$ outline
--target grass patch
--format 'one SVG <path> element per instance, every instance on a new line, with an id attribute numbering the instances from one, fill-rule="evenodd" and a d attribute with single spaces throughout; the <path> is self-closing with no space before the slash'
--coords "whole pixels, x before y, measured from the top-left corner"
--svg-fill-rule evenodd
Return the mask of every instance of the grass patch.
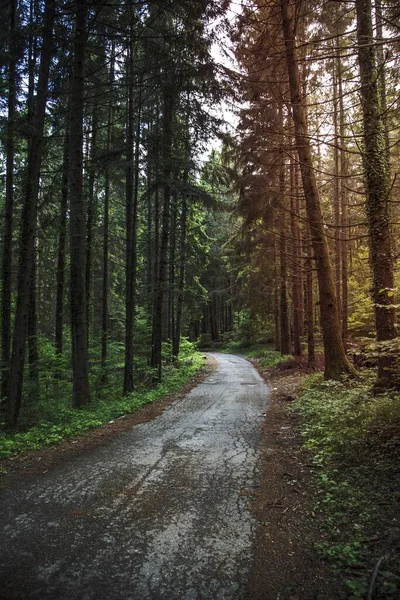
<path id="1" fill-rule="evenodd" d="M 348 588 L 347 598 L 354 600 L 366 598 L 373 571 L 378 560 L 383 557 L 379 571 L 373 596 L 375 600 L 394 600 L 400 597 L 400 524 L 399 520 L 400 478 L 399 462 L 400 454 L 400 394 L 388 393 L 373 397 L 371 390 L 375 374 L 366 371 L 360 379 L 341 382 L 323 381 L 320 374 L 310 377 L 293 408 L 300 416 L 304 446 L 312 453 L 314 462 L 318 469 L 319 499 L 315 510 L 321 515 L 326 539 L 318 548 L 321 554 L 343 572 Z"/>
<path id="2" fill-rule="evenodd" d="M 78 409 L 74 409 L 65 405 L 59 405 L 56 410 L 25 431 L 5 432 L 0 432 L 0 458 L 6 458 L 16 453 L 60 444 L 65 439 L 77 438 L 90 429 L 103 425 L 125 414 L 135 412 L 147 404 L 158 401 L 170 394 L 180 391 L 188 381 L 204 364 L 204 359 L 202 353 L 194 352 L 177 363 L 168 365 L 163 368 L 163 382 L 151 389 L 142 389 L 125 397 L 120 396 L 120 380 L 111 382 L 102 389 L 102 393 L 97 395 L 88 406 Z"/>

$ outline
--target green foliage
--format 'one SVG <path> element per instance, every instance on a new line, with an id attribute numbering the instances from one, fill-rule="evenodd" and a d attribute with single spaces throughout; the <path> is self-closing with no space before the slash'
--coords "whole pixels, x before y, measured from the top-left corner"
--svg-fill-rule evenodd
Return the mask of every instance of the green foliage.
<path id="1" fill-rule="evenodd" d="M 360 379 L 339 382 L 323 381 L 320 373 L 310 377 L 292 409 L 300 415 L 304 447 L 312 452 L 314 463 L 319 469 L 319 489 L 318 500 L 315 510 L 321 515 L 325 534 L 325 541 L 317 547 L 321 554 L 347 575 L 349 598 L 356 600 L 364 599 L 372 571 L 380 555 L 385 556 L 385 565 L 379 574 L 374 598 L 390 600 L 400 597 L 400 569 L 397 557 L 400 550 L 400 540 L 395 526 L 400 496 L 398 457 L 400 453 L 400 396 L 394 392 L 374 396 L 371 390 L 375 374 L 366 370 Z M 355 578 L 354 569 L 360 570 Z"/>
<path id="2" fill-rule="evenodd" d="M 264 369 L 272 368 L 292 357 L 280 354 L 279 352 L 268 346 L 261 344 L 254 344 L 248 347 L 247 342 L 230 340 L 218 351 L 226 353 L 240 354 L 252 359 L 258 359 L 260 366 Z"/>
<path id="3" fill-rule="evenodd" d="M 361 246 L 357 251 L 355 258 L 354 256 L 355 267 L 348 279 L 349 311 L 349 317 L 348 321 L 349 331 L 354 335 L 367 335 L 374 330 L 374 312 L 370 289 L 371 285 L 368 259 L 369 255 L 368 248 Z"/>
<path id="4" fill-rule="evenodd" d="M 24 415 L 25 430 L 10 433 L 0 432 L 0 457 L 5 458 L 19 452 L 57 445 L 66 439 L 71 439 L 81 436 L 89 429 L 100 426 L 126 414 L 137 411 L 146 404 L 160 400 L 166 395 L 179 391 L 193 374 L 203 366 L 204 360 L 201 354 L 195 351 L 194 344 L 183 338 L 179 360 L 165 365 L 163 382 L 153 388 L 143 382 L 137 385 L 137 391 L 125 397 L 121 397 L 121 360 L 123 360 L 123 345 L 111 343 L 109 359 L 114 363 L 115 371 L 106 384 L 101 384 L 101 371 L 93 367 L 91 374 L 93 386 L 97 391 L 91 405 L 77 410 L 70 407 L 70 381 L 66 379 L 67 375 L 68 361 L 59 357 L 51 351 L 51 345 L 43 342 L 45 349 L 41 373 L 42 394 L 37 411 L 39 421 L 34 425 L 28 426 L 29 419 Z M 163 353 L 169 357 L 169 349 L 165 346 Z"/>
<path id="5" fill-rule="evenodd" d="M 295 408 L 301 415 L 303 420 L 303 431 L 306 447 L 314 452 L 316 462 L 322 463 L 326 460 L 344 456 L 351 460 L 356 460 L 360 450 L 365 451 L 372 449 L 381 454 L 391 447 L 398 446 L 400 439 L 400 396 L 395 393 L 390 393 L 374 396 L 371 390 L 375 374 L 371 371 L 364 371 L 362 379 L 343 381 L 322 381 L 319 374 L 309 378 L 308 382 Z"/>

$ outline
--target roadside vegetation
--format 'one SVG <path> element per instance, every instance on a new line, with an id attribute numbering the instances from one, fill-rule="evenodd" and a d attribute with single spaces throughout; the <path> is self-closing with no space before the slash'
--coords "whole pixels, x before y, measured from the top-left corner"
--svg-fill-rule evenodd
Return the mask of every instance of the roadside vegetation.
<path id="1" fill-rule="evenodd" d="M 300 417 L 304 447 L 311 452 L 316 471 L 319 498 L 315 510 L 325 533 L 325 541 L 317 547 L 321 555 L 343 573 L 348 589 L 348 598 L 352 600 L 371 599 L 393 600 L 400 597 L 400 524 L 399 520 L 400 480 L 399 460 L 400 456 L 400 395 L 392 391 L 374 397 L 372 390 L 375 373 L 370 370 L 363 370 L 361 378 L 338 381 L 323 381 L 322 374 L 316 373 L 307 379 L 302 391 L 292 407 Z"/>
<path id="2" fill-rule="evenodd" d="M 344 378 L 340 381 L 324 380 L 322 370 L 312 370 L 305 359 L 282 355 L 269 345 L 236 340 L 225 344 L 219 351 L 243 355 L 255 360 L 267 379 L 277 373 L 279 389 L 284 390 L 286 371 L 292 383 L 297 379 L 298 392 L 293 402 L 287 405 L 288 411 L 298 416 L 303 449 L 310 454 L 316 490 L 316 502 L 311 515 L 322 532 L 322 542 L 316 543 L 316 549 L 323 560 L 328 562 L 346 583 L 346 600 L 394 600 L 400 597 L 400 527 L 399 514 L 400 492 L 400 395 L 394 390 L 374 395 L 375 369 L 360 369 L 358 377 Z"/>
<path id="3" fill-rule="evenodd" d="M 147 366 L 146 356 L 136 355 L 136 372 L 135 392 L 122 397 L 119 384 L 123 367 L 123 355 L 124 349 L 122 344 L 110 344 L 110 363 L 108 367 L 109 376 L 105 379 L 104 374 L 100 369 L 92 368 L 90 375 L 92 387 L 96 392 L 93 396 L 91 404 L 76 410 L 70 404 L 71 383 L 68 374 L 69 364 L 67 351 L 62 361 L 55 353 L 52 347 L 43 340 L 44 348 L 42 354 L 45 358 L 41 367 L 41 387 L 43 391 L 39 403 L 30 406 L 28 397 L 21 415 L 21 422 L 19 430 L 0 431 L 0 458 L 6 458 L 20 452 L 58 445 L 63 441 L 81 436 L 90 429 L 101 426 L 124 415 L 135 412 L 147 404 L 161 400 L 166 396 L 180 391 L 188 381 L 204 364 L 204 356 L 196 350 L 195 345 L 182 339 L 179 360 L 171 361 L 171 347 L 164 343 L 163 352 L 163 364 L 164 376 L 162 382 L 152 385 L 153 370 Z"/>
<path id="4" fill-rule="evenodd" d="M 233 340 L 226 343 L 219 351 L 225 353 L 239 354 L 251 359 L 256 359 L 261 368 L 266 369 L 274 367 L 291 357 L 283 355 L 278 351 L 265 344 L 260 344 L 262 343 L 248 345 L 248 342 L 238 341 L 233 341 Z"/>

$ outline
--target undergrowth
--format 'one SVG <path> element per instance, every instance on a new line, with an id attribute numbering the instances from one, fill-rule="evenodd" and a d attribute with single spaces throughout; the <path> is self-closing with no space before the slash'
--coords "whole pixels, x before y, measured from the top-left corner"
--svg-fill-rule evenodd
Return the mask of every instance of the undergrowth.
<path id="1" fill-rule="evenodd" d="M 35 421 L 30 423 L 31 411 L 27 402 L 26 414 L 21 415 L 23 425 L 19 430 L 10 432 L 0 431 L 0 458 L 5 458 L 19 452 L 57 445 L 64 440 L 79 437 L 92 428 L 97 427 L 126 414 L 134 412 L 145 405 L 159 400 L 169 394 L 179 391 L 187 382 L 204 364 L 204 356 L 195 350 L 193 345 L 184 340 L 179 361 L 166 363 L 163 368 L 163 382 L 152 387 L 149 376 L 136 384 L 136 391 L 125 397 L 121 395 L 121 373 L 117 364 L 119 353 L 115 348 L 116 357 L 114 372 L 110 374 L 106 383 L 101 383 L 101 372 L 91 369 L 92 387 L 95 391 L 92 401 L 89 405 L 78 409 L 73 409 L 70 404 L 70 381 L 63 381 L 59 376 L 54 378 L 54 367 L 42 371 L 41 397 L 35 411 Z M 43 380 L 46 375 L 48 381 Z"/>
<path id="2" fill-rule="evenodd" d="M 269 346 L 262 344 L 247 345 L 241 341 L 229 341 L 218 351 L 225 353 L 240 354 L 253 359 L 259 359 L 259 363 L 261 368 L 265 369 L 274 367 L 290 358 L 291 357 L 282 354 Z"/>
<path id="3" fill-rule="evenodd" d="M 399 464 L 400 452 L 400 395 L 395 392 L 374 396 L 371 391 L 374 374 L 365 371 L 360 379 L 341 382 L 323 381 L 320 374 L 310 377 L 293 408 L 301 416 L 301 427 L 305 448 L 311 452 L 319 475 L 319 490 L 316 511 L 321 517 L 324 529 L 324 542 L 318 545 L 319 552 L 345 574 L 348 592 L 347 599 L 356 600 L 367 598 L 375 566 L 381 560 L 372 597 L 376 600 L 394 600 L 400 597 L 400 524 L 399 520 L 400 478 Z"/>

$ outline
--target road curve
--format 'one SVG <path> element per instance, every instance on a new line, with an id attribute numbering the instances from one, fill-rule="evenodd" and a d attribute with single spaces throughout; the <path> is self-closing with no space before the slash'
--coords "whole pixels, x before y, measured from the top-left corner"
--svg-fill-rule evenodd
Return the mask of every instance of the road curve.
<path id="1" fill-rule="evenodd" d="M 248 598 L 247 584 L 252 562 L 252 547 L 255 522 L 249 510 L 251 491 L 258 483 L 258 445 L 268 389 L 249 362 L 236 356 L 213 354 L 219 363 L 216 372 L 153 421 L 135 426 L 128 432 L 117 436 L 111 443 L 39 476 L 23 478 L 16 487 L 2 493 L 0 500 L 0 597 L 9 599 L 94 600 L 243 600 Z"/>

